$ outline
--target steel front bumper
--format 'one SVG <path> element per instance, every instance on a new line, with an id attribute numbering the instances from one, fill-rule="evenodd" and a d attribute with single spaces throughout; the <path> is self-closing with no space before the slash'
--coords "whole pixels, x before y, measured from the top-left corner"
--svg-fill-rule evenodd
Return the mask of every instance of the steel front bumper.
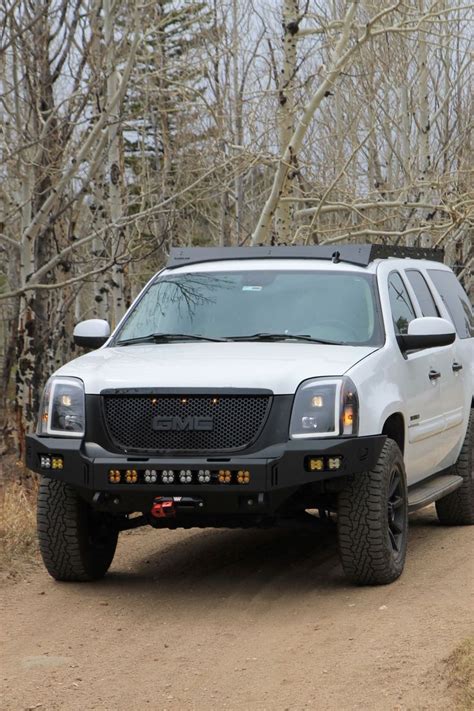
<path id="1" fill-rule="evenodd" d="M 268 447 L 250 455 L 188 457 L 184 456 L 129 456 L 112 453 L 93 443 L 85 443 L 77 439 L 44 437 L 29 435 L 26 439 L 26 463 L 29 468 L 43 475 L 61 480 L 75 487 L 84 498 L 103 508 L 112 508 L 117 511 L 148 511 L 156 497 L 188 497 L 199 502 L 202 513 L 222 514 L 265 513 L 275 513 L 285 501 L 303 487 L 333 480 L 370 470 L 376 464 L 385 441 L 385 436 L 351 437 L 315 440 L 294 440 Z M 63 469 L 45 469 L 41 467 L 41 458 L 49 455 L 63 458 Z M 170 485 L 161 482 L 161 472 L 173 470 L 175 479 Z M 158 479 L 157 483 L 145 483 L 144 478 L 146 470 L 155 470 Z M 210 471 L 211 483 L 198 483 L 199 470 Z M 178 478 L 181 471 L 191 472 L 192 483 L 181 483 Z M 311 459 L 322 459 L 324 466 L 323 470 L 311 470 Z M 329 458 L 340 458 L 340 469 L 328 470 Z M 249 472 L 249 483 L 237 483 L 238 472 Z M 137 472 L 137 482 L 126 483 L 126 471 Z M 115 483 L 110 482 L 110 470 L 121 472 L 120 481 Z M 219 482 L 219 472 L 230 472 L 231 482 Z"/>

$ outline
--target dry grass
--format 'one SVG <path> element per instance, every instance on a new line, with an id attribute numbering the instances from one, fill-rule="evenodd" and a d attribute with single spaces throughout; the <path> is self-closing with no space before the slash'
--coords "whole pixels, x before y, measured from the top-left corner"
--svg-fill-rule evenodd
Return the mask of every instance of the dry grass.
<path id="1" fill-rule="evenodd" d="M 458 711 L 472 711 L 474 708 L 474 636 L 466 639 L 454 649 L 446 661 L 448 684 L 454 693 L 456 698 Z"/>
<path id="2" fill-rule="evenodd" d="M 37 557 L 36 526 L 36 501 L 37 485 L 35 480 L 28 484 L 20 484 L 8 480 L 0 489 L 0 567 L 5 577 L 14 577 L 27 565 L 33 562 Z"/>

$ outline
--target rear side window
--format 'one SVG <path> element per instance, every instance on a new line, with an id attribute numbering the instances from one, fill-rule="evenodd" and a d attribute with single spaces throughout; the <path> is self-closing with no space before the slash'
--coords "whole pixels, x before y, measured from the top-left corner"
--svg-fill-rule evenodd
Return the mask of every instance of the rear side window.
<path id="1" fill-rule="evenodd" d="M 462 287 L 453 272 L 433 269 L 428 272 L 449 313 L 458 335 L 462 339 L 472 337 L 474 333 L 474 329 L 472 307 L 468 298 Z"/>
<path id="2" fill-rule="evenodd" d="M 439 317 L 440 315 L 430 290 L 421 272 L 414 270 L 407 270 L 406 274 L 414 291 L 422 312 L 423 316 L 430 317 Z"/>
<path id="3" fill-rule="evenodd" d="M 416 316 L 408 293 L 399 273 L 393 271 L 388 278 L 388 286 L 392 315 L 396 334 L 399 335 L 407 334 L 408 330 L 408 325 Z"/>

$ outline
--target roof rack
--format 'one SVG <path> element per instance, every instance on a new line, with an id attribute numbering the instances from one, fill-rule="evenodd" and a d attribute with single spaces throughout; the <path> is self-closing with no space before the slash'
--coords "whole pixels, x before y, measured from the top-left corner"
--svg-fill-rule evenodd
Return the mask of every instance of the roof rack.
<path id="1" fill-rule="evenodd" d="M 378 244 L 357 245 L 353 244 L 341 244 L 336 247 L 328 245 L 296 246 L 214 247 L 180 248 L 172 248 L 168 259 L 167 268 L 175 268 L 186 265 L 225 260 L 258 259 L 309 259 L 330 260 L 335 263 L 343 262 L 361 266 L 366 266 L 376 259 L 384 259 L 392 257 L 399 258 L 423 259 L 444 262 L 444 250 L 394 246 Z"/>

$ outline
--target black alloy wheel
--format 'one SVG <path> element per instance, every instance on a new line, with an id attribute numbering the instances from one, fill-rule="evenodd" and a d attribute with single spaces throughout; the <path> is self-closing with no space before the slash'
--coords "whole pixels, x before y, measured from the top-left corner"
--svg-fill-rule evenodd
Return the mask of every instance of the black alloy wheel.
<path id="1" fill-rule="evenodd" d="M 394 556 L 398 556 L 403 546 L 403 540 L 406 528 L 406 514 L 405 495 L 402 476 L 397 467 L 393 467 L 390 478 L 387 507 L 388 533 Z"/>

